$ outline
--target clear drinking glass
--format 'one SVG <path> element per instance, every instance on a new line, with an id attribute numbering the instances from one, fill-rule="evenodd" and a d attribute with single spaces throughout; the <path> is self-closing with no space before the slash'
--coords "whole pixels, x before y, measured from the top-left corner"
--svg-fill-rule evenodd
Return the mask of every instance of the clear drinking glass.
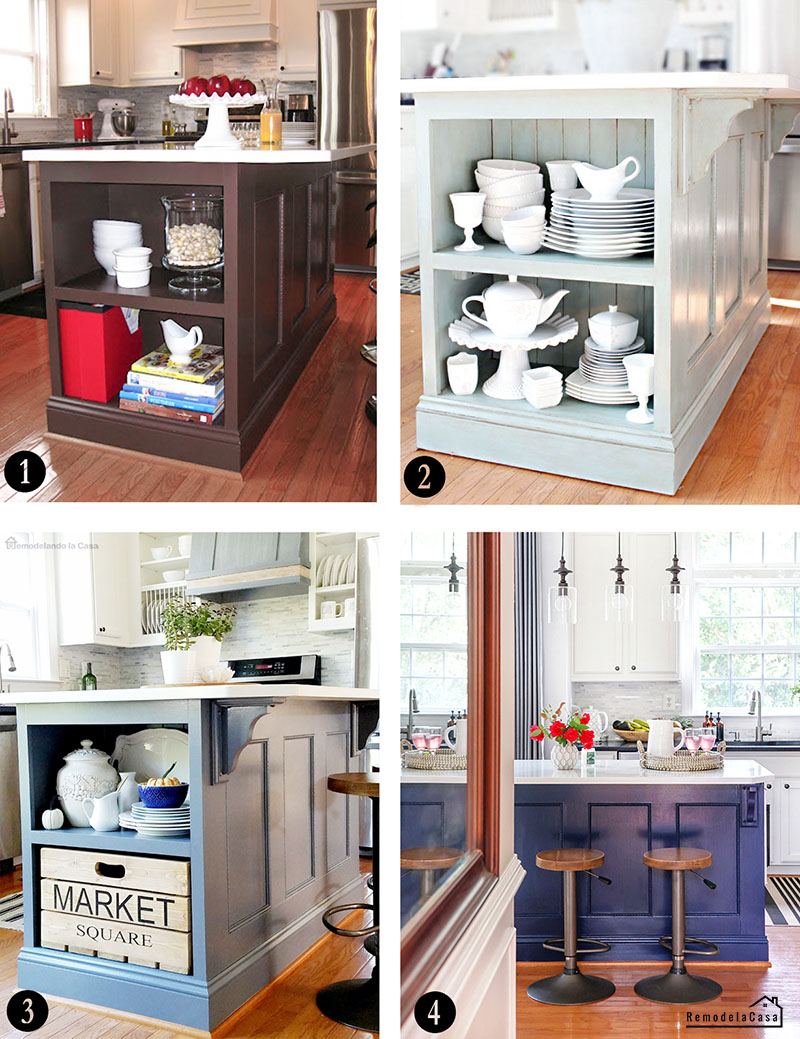
<path id="1" fill-rule="evenodd" d="M 700 747 L 702 730 L 695 728 L 687 728 L 685 735 L 685 746 L 693 756 Z"/>
<path id="2" fill-rule="evenodd" d="M 210 276 L 207 272 L 222 269 L 224 263 L 223 240 L 223 197 L 219 195 L 203 194 L 198 192 L 188 192 L 180 195 L 162 196 L 161 201 L 166 210 L 165 229 L 166 254 L 162 260 L 162 265 L 169 270 L 182 273 L 169 281 L 169 287 L 182 292 L 196 292 L 220 287 L 221 278 Z"/>

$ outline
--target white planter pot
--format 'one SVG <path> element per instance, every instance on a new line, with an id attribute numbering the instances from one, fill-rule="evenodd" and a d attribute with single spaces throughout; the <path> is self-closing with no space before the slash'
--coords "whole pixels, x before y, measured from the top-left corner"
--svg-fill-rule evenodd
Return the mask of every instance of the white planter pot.
<path id="1" fill-rule="evenodd" d="M 189 650 L 182 650 L 162 651 L 160 655 L 165 685 L 193 684 L 196 670 L 196 658 L 194 649 Z"/>
<path id="2" fill-rule="evenodd" d="M 564 746 L 554 741 L 551 752 L 551 760 L 556 770 L 572 770 L 577 766 L 579 759 L 579 752 L 575 745 L 570 745 Z"/>
<path id="3" fill-rule="evenodd" d="M 220 661 L 221 643 L 212 636 L 198 636 L 193 645 L 193 650 L 195 657 L 194 669 L 195 673 L 195 681 L 202 681 L 200 675 L 204 669 L 218 666 Z"/>
<path id="4" fill-rule="evenodd" d="M 656 72 L 662 70 L 667 40 L 678 9 L 676 0 L 580 0 L 576 7 L 581 41 L 592 73 L 615 73 Z"/>

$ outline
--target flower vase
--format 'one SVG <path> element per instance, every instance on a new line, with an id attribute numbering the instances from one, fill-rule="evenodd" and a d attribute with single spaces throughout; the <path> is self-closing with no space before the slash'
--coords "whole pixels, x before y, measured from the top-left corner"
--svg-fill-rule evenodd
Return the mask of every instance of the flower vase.
<path id="1" fill-rule="evenodd" d="M 572 770 L 577 766 L 579 759 L 579 753 L 577 747 L 573 744 L 563 745 L 554 741 L 551 752 L 551 760 L 556 770 Z"/>

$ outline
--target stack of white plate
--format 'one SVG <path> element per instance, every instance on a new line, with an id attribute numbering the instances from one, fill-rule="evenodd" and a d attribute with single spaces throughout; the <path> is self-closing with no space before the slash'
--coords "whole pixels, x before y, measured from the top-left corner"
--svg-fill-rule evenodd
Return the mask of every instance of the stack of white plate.
<path id="1" fill-rule="evenodd" d="M 333 554 L 325 557 L 318 562 L 317 569 L 317 587 L 333 587 L 354 584 L 355 580 L 355 553 L 337 555 Z"/>
<path id="2" fill-rule="evenodd" d="M 317 135 L 317 122 L 283 122 L 282 127 L 282 140 L 289 143 L 302 143 L 315 142 Z"/>
<path id="3" fill-rule="evenodd" d="M 130 812 L 131 820 L 139 834 L 149 837 L 175 837 L 188 836 L 190 832 L 190 807 L 186 805 L 176 808 L 149 808 L 139 802 L 132 805 Z"/>
<path id="4" fill-rule="evenodd" d="M 538 410 L 556 406 L 563 398 L 563 378 L 559 371 L 551 367 L 535 367 L 522 373 L 522 385 L 525 398 L 532 406 Z"/>
<path id="5" fill-rule="evenodd" d="M 479 190 L 486 195 L 483 216 L 483 228 L 490 237 L 500 242 L 505 242 L 501 220 L 514 211 L 528 207 L 542 205 L 545 193 L 539 165 L 522 160 L 504 159 L 485 159 L 479 161 L 475 170 L 475 177 Z"/>
<path id="6" fill-rule="evenodd" d="M 621 348 L 605 348 L 598 345 L 593 338 L 589 337 L 585 340 L 585 351 L 579 360 L 579 369 L 586 378 L 601 385 L 622 385 L 627 386 L 627 373 L 622 359 L 626 356 L 643 352 L 645 344 L 643 337 L 638 336 L 631 345 Z"/>
<path id="7" fill-rule="evenodd" d="M 584 188 L 553 192 L 550 222 L 545 235 L 545 244 L 553 250 L 593 258 L 622 258 L 640 254 L 652 253 L 654 245 L 654 191 L 650 189 L 623 189 L 614 201 L 593 201 Z"/>

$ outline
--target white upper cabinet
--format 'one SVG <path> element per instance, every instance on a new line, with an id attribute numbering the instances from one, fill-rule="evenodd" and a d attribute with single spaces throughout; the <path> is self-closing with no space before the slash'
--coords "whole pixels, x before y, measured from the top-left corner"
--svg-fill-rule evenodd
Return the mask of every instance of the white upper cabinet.
<path id="1" fill-rule="evenodd" d="M 476 34 L 491 33 L 514 33 L 556 29 L 558 24 L 558 0 L 405 0 L 399 6 L 400 28 L 407 31 L 447 29 Z"/>
<path id="2" fill-rule="evenodd" d="M 277 41 L 277 22 L 276 7 L 278 0 L 178 0 L 176 18 L 173 31 L 173 41 L 183 45 L 196 46 L 206 44 L 244 42 Z M 298 1 L 303 7 L 303 0 Z"/>
<path id="3" fill-rule="evenodd" d="M 182 79 L 192 73 L 184 69 L 184 49 L 174 44 L 173 35 L 176 13 L 176 0 L 120 0 L 120 85 L 174 85 L 176 90 Z"/>
<path id="4" fill-rule="evenodd" d="M 661 588 L 670 580 L 665 571 L 672 558 L 672 536 L 668 534 L 627 534 L 622 537 L 623 564 L 631 569 L 624 575 L 626 586 L 633 595 L 633 621 L 619 623 L 605 618 L 605 591 L 613 586 L 615 575 L 612 571 L 617 555 L 617 535 L 612 533 L 594 534 L 575 534 L 573 555 L 574 582 L 578 590 L 578 619 L 573 629 L 572 676 L 575 680 L 613 680 L 618 681 L 677 680 L 679 676 L 678 625 L 661 619 Z"/>
<path id="5" fill-rule="evenodd" d="M 277 0 L 277 13 L 279 38 L 278 57 L 278 66 L 280 77 L 285 80 L 301 80 L 317 77 L 317 51 L 318 41 L 317 8 L 316 0 Z"/>
<path id="6" fill-rule="evenodd" d="M 58 80 L 60 86 L 84 85 L 92 83 L 115 85 L 118 81 L 118 13 L 117 0 L 57 0 L 56 13 Z"/>
<path id="7" fill-rule="evenodd" d="M 60 645 L 130 645 L 131 602 L 129 576 L 130 535 L 82 533 L 65 535 L 59 539 L 71 542 L 77 547 L 61 549 L 56 554 L 56 580 Z M 96 545 L 94 549 L 77 546 Z"/>

